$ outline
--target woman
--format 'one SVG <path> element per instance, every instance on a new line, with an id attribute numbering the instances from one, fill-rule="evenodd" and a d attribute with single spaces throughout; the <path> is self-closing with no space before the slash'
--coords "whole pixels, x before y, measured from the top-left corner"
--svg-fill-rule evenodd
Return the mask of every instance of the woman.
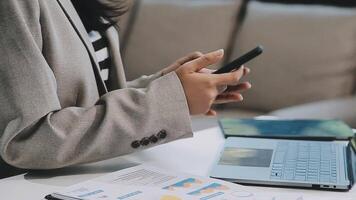
<path id="1" fill-rule="evenodd" d="M 73 0 L 74 5 L 70 0 L 0 0 L 0 7 L 0 152 L 3 160 L 13 166 L 26 169 L 53 169 L 81 163 L 93 162 L 118 156 L 178 139 L 192 136 L 190 115 L 203 114 L 216 114 L 211 108 L 213 103 L 223 103 L 243 100 L 240 91 L 250 88 L 249 83 L 239 83 L 239 79 L 249 70 L 243 69 L 229 74 L 215 75 L 208 73 L 202 73 L 204 68 L 221 60 L 224 52 L 220 50 L 208 54 L 194 53 L 182 58 L 155 75 L 143 77 L 131 82 L 126 82 L 121 61 L 116 30 L 112 25 L 123 12 L 122 7 L 124 2 L 117 0 Z M 88 33 L 94 30 L 107 40 L 110 59 L 109 73 L 107 77 L 101 77 L 98 59 Z M 219 88 L 230 86 L 224 93 L 220 93 Z"/>

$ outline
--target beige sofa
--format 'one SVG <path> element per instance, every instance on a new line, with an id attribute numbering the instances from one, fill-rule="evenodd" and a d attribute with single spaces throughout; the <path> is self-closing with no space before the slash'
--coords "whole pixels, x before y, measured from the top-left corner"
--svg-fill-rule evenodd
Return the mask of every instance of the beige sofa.
<path id="1" fill-rule="evenodd" d="M 253 2 L 249 3 L 246 17 L 241 24 L 237 18 L 238 14 L 241 10 L 241 1 L 237 0 L 143 0 L 137 1 L 136 12 L 120 22 L 121 30 L 121 35 L 125 40 L 125 46 L 122 51 L 128 79 L 132 79 L 143 74 L 151 74 L 168 65 L 177 58 L 182 56 L 189 52 L 198 50 L 204 52 L 224 48 L 231 54 L 230 60 L 259 44 L 264 45 L 265 49 L 264 55 L 247 65 L 253 70 L 248 78 L 253 84 L 252 90 L 244 94 L 245 99 L 243 103 L 223 106 L 218 108 L 220 117 L 251 117 L 259 115 L 273 115 L 283 118 L 335 118 L 344 120 L 352 126 L 356 128 L 356 100 L 355 91 L 356 81 L 356 10 L 348 8 L 339 8 L 327 6 L 285 5 Z M 198 129 L 211 125 L 215 125 L 217 119 L 209 119 L 202 117 L 195 117 L 192 122 Z M 125 22 L 129 17 L 132 27 L 128 28 Z M 240 30 L 235 34 L 236 26 Z"/>

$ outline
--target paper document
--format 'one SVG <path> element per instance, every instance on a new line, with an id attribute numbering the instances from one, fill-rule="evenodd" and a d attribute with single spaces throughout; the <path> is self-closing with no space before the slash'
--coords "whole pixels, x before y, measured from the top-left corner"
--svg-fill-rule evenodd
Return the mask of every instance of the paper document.
<path id="1" fill-rule="evenodd" d="M 147 165 L 141 165 L 109 174 L 92 180 L 75 185 L 57 193 L 52 194 L 52 197 L 59 199 L 72 200 L 151 200 L 203 200 L 262 200 L 304 200 L 302 195 L 298 194 L 292 195 L 287 195 L 263 193 L 252 191 L 251 188 L 219 180 L 203 177 L 195 176 L 183 173 L 179 173 L 157 168 Z"/>

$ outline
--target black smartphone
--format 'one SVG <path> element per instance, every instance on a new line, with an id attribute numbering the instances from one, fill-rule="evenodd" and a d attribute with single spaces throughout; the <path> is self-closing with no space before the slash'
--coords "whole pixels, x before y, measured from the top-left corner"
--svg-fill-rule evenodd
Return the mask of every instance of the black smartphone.
<path id="1" fill-rule="evenodd" d="M 257 47 L 240 57 L 228 64 L 219 69 L 212 74 L 217 74 L 228 73 L 232 71 L 237 70 L 244 64 L 255 58 L 261 54 L 263 53 L 263 47 L 261 46 L 257 46 Z"/>

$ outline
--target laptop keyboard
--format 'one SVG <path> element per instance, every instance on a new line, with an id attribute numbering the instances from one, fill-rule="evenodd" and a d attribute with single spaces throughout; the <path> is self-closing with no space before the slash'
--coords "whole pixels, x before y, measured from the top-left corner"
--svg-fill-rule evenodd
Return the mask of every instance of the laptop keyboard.
<path id="1" fill-rule="evenodd" d="M 326 143 L 308 142 L 302 141 L 304 142 L 279 142 L 276 149 L 274 159 L 272 164 L 271 179 L 300 181 L 315 182 L 336 183 L 337 181 L 336 149 L 335 145 L 331 143 Z"/>

